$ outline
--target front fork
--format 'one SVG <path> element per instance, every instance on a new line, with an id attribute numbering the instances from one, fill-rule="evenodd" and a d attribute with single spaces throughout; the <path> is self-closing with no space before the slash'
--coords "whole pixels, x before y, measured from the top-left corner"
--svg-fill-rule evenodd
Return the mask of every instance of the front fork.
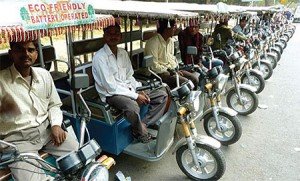
<path id="1" fill-rule="evenodd" d="M 251 66 L 249 62 L 245 64 L 245 73 L 247 77 L 250 84 L 251 85 L 255 84 L 254 83 L 252 79 L 251 78 L 250 71 L 251 73 Z"/>
<path id="2" fill-rule="evenodd" d="M 194 123 L 192 120 L 192 124 L 187 122 L 185 117 L 187 110 L 186 108 L 182 107 L 180 107 L 177 113 L 178 115 L 179 122 L 181 123 L 184 135 L 186 139 L 188 147 L 192 155 L 193 160 L 195 165 L 197 169 L 200 169 L 200 165 L 196 154 L 195 147 L 196 149 L 196 144 L 192 136 L 191 135 L 190 126 L 192 131 L 193 128 L 195 130 L 196 128 Z M 192 133 L 193 135 L 193 132 Z"/>
<path id="3" fill-rule="evenodd" d="M 216 98 L 212 97 L 210 99 L 210 103 L 212 108 L 212 112 L 214 117 L 215 118 L 217 127 L 219 131 L 221 131 L 221 127 L 219 117 L 218 103 L 219 105 L 218 99 L 220 102 L 220 95 L 216 95 L 218 96 Z"/>
<path id="4" fill-rule="evenodd" d="M 232 78 L 233 76 L 235 90 L 238 96 L 238 99 L 242 105 L 243 101 L 241 96 L 240 87 L 241 86 L 239 86 L 241 81 L 240 80 L 239 76 L 238 78 L 234 71 L 233 69 L 232 72 L 232 76 L 233 74 Z"/>

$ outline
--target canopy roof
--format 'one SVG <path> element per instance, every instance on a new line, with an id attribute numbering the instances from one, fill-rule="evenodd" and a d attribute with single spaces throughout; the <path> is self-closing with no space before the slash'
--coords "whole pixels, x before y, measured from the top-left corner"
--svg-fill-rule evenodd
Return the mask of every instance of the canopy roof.
<path id="1" fill-rule="evenodd" d="M 167 6 L 163 5 L 166 3 L 153 2 L 131 1 L 90 1 L 93 6 L 95 10 L 96 14 L 110 14 L 118 16 L 138 17 L 151 18 L 164 18 L 173 19 L 177 18 L 180 19 L 184 19 L 197 18 L 198 14 L 196 13 L 184 11 L 180 11 L 172 9 Z"/>
<path id="2" fill-rule="evenodd" d="M 67 31 L 99 29 L 115 23 L 113 16 L 109 15 L 96 15 L 92 12 L 93 10 L 87 3 L 81 4 L 77 1 L 52 1 L 48 3 L 44 0 L 39 1 L 7 1 L 1 2 L 0 11 L 0 16 L 3 17 L 0 22 L 0 43 L 11 41 L 23 41 L 35 39 L 40 35 L 41 37 L 45 36 L 58 35 L 66 32 Z M 88 7 L 83 11 L 83 6 Z M 51 12 L 48 10 L 52 8 Z"/>

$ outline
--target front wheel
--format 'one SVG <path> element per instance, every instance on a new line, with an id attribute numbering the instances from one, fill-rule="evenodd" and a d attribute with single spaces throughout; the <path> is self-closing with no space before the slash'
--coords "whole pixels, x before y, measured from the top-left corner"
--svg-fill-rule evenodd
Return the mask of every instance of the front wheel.
<path id="1" fill-rule="evenodd" d="M 265 81 L 263 77 L 259 74 L 253 71 L 250 71 L 249 75 L 248 77 L 246 73 L 242 75 L 241 80 L 242 83 L 250 85 L 254 87 L 255 89 L 256 87 L 256 92 L 254 93 L 258 93 L 257 94 L 263 91 L 265 87 Z"/>
<path id="2" fill-rule="evenodd" d="M 204 116 L 204 128 L 207 135 L 212 137 L 221 142 L 221 144 L 226 146 L 232 144 L 233 144 L 239 140 L 242 134 L 242 128 L 241 124 L 239 120 L 236 116 L 230 116 L 230 115 L 223 112 L 219 112 L 218 117 L 219 122 L 220 126 L 220 129 L 218 129 L 216 120 L 212 112 Z"/>
<path id="3" fill-rule="evenodd" d="M 226 101 L 228 106 L 237 112 L 241 115 L 248 115 L 252 113 L 257 109 L 258 105 L 258 99 L 256 93 L 251 91 L 251 90 L 243 88 L 240 88 L 240 99 L 239 97 L 235 90 L 236 89 L 231 89 L 228 93 L 226 97 Z"/>
<path id="4" fill-rule="evenodd" d="M 264 80 L 265 80 L 269 79 L 272 75 L 273 73 L 273 69 L 271 64 L 269 63 L 264 62 L 260 62 L 260 66 L 259 67 L 258 63 L 256 63 L 253 65 L 253 69 L 256 69 L 262 72 Z"/>
<path id="5" fill-rule="evenodd" d="M 217 180 L 221 178 L 225 172 L 226 164 L 224 156 L 221 150 L 219 149 L 215 149 L 207 145 L 199 144 L 201 143 L 196 143 L 195 152 L 198 161 L 200 165 L 200 168 L 196 168 L 193 159 L 191 152 L 188 147 L 188 145 L 182 145 L 176 152 L 176 160 L 178 165 L 184 174 L 188 176 L 190 179 L 195 180 Z"/>

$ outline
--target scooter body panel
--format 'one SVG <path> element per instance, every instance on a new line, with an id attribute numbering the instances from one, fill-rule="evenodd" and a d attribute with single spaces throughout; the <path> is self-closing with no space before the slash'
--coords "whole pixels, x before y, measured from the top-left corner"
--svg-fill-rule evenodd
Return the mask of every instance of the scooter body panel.
<path id="1" fill-rule="evenodd" d="M 230 108 L 226 107 L 219 107 L 218 105 L 217 110 L 218 112 L 222 112 L 231 116 L 236 116 L 237 114 L 237 112 Z M 211 107 L 205 111 L 202 118 L 206 116 L 206 115 L 211 113 L 212 111 L 213 113 L 213 108 Z"/>
<path id="2" fill-rule="evenodd" d="M 196 135 L 198 136 L 193 136 L 193 137 L 195 141 L 195 143 L 199 143 L 200 144 L 209 146 L 213 148 L 214 149 L 219 149 L 221 147 L 221 143 L 215 139 L 211 137 L 204 135 Z M 181 138 L 176 144 L 173 150 L 172 149 L 172 154 L 173 154 L 182 146 L 187 144 L 186 138 Z"/>

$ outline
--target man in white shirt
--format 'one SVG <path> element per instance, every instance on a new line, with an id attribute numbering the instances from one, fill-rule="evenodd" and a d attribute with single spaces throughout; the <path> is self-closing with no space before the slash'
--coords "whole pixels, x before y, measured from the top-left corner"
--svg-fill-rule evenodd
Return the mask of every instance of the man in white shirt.
<path id="1" fill-rule="evenodd" d="M 31 66 L 35 63 L 38 56 L 37 45 L 37 41 L 29 41 L 25 42 L 11 42 L 10 47 L 9 54 L 14 64 L 0 72 L 0 139 L 15 144 L 20 152 L 30 152 L 38 154 L 40 149 L 55 156 L 61 156 L 78 149 L 78 142 L 63 130 L 61 126 L 63 119 L 62 111 L 60 110 L 61 102 L 50 74 L 46 69 Z M 42 170 L 34 166 L 24 162 L 18 162 L 10 165 L 12 174 L 15 180 L 44 180 L 47 178 Z"/>
<path id="2" fill-rule="evenodd" d="M 240 20 L 239 24 L 237 24 L 233 29 L 232 28 L 233 32 L 237 33 L 241 35 L 246 35 L 246 31 L 245 28 L 247 24 L 247 20 L 246 17 L 242 17 Z"/>
<path id="3" fill-rule="evenodd" d="M 166 84 L 172 89 L 176 87 L 176 76 L 174 70 L 178 67 L 178 63 L 176 58 L 174 55 L 174 41 L 171 36 L 174 36 L 175 26 L 175 20 L 160 19 L 159 22 L 159 28 L 158 26 L 157 34 L 147 41 L 145 47 L 145 55 L 152 55 L 154 58 L 154 65 L 150 68 L 159 75 Z M 185 70 L 176 71 L 179 75 L 179 80 L 180 84 L 190 80 L 194 83 L 195 87 L 197 87 L 199 83 L 198 77 L 194 74 Z"/>
<path id="4" fill-rule="evenodd" d="M 140 142 L 146 143 L 153 139 L 151 134 L 148 133 L 147 126 L 155 123 L 164 113 L 166 105 L 167 93 L 163 91 L 159 90 L 152 91 L 148 93 L 142 92 L 136 92 L 137 87 L 141 86 L 141 83 L 135 80 L 133 76 L 134 72 L 127 52 L 123 49 L 116 47 L 122 40 L 120 25 L 108 26 L 104 31 L 104 39 L 106 44 L 95 55 L 92 62 L 93 66 L 92 70 L 95 81 L 95 86 L 100 96 L 101 100 L 124 112 L 124 116 L 131 122 L 133 134 Z M 140 109 L 139 105 L 149 104 L 149 110 L 146 116 L 141 120 L 139 115 Z"/>

